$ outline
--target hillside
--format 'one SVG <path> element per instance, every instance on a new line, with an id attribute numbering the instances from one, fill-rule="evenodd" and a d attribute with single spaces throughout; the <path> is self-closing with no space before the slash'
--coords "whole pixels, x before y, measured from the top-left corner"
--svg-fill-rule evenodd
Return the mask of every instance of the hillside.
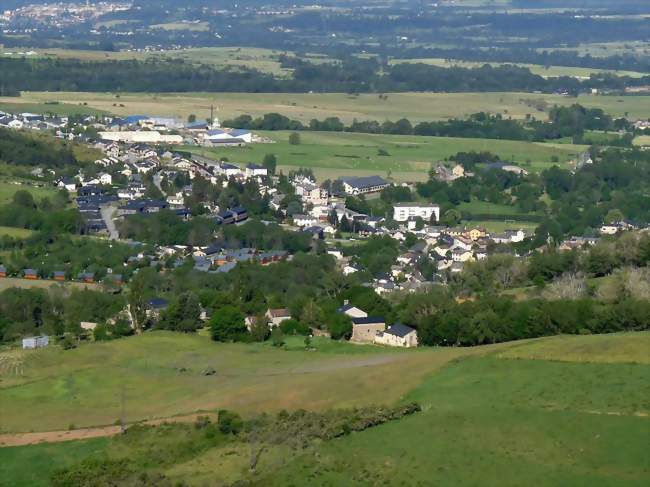
<path id="1" fill-rule="evenodd" d="M 187 412 L 211 401 L 199 394 L 190 401 L 184 383 L 214 381 L 212 404 L 216 395 L 249 418 L 282 404 L 289 408 L 349 407 L 353 405 L 418 401 L 423 412 L 333 440 L 311 443 L 303 447 L 281 443 L 261 449 L 255 473 L 247 469 L 252 447 L 243 438 L 221 437 L 207 443 L 193 427 L 180 425 L 137 429 L 123 437 L 68 443 L 0 449 L 0 474 L 0 478 L 13 480 L 11 485 L 48 485 L 48 475 L 56 466 L 69 465 L 88 456 L 101 455 L 117 462 L 129 457 L 142 470 L 171 482 L 184 481 L 189 485 L 222 484 L 244 479 L 254 485 L 315 485 L 507 485 L 643 485 L 647 479 L 648 387 L 650 333 L 557 337 L 471 349 L 430 350 L 388 354 L 382 349 L 336 345 L 324 346 L 316 352 L 279 351 L 259 346 L 213 345 L 213 362 L 223 364 L 215 376 L 192 379 L 208 355 L 200 337 L 179 339 L 179 354 L 170 355 L 171 335 L 157 334 L 101 345 L 82 347 L 67 365 L 52 366 L 53 356 L 30 362 L 29 378 L 5 380 L 2 387 L 15 400 L 34 393 L 35 387 L 51 392 L 40 396 L 50 410 L 59 407 L 49 388 L 58 383 L 58 397 L 75 394 L 77 413 L 96 408 L 95 399 L 119 388 L 115 379 L 105 380 L 117 371 L 108 355 L 141 352 L 129 360 L 135 375 L 155 382 L 160 392 L 152 401 L 151 388 L 131 389 L 129 403 L 146 396 L 149 407 Z M 170 384 L 170 363 L 182 364 L 181 357 L 196 365 L 185 373 L 189 379 Z M 248 376 L 240 388 L 232 389 L 224 375 Z M 88 382 L 88 375 L 100 372 L 92 364 L 102 362 L 102 380 Z M 12 415 L 14 431 L 24 428 L 18 410 Z M 318 388 L 325 403 L 314 402 L 312 392 Z M 40 470 L 24 469 L 25 464 L 36 461 Z M 259 370 L 272 364 L 276 372 L 263 374 Z M 37 424 L 36 415 L 30 415 L 30 422 Z"/>

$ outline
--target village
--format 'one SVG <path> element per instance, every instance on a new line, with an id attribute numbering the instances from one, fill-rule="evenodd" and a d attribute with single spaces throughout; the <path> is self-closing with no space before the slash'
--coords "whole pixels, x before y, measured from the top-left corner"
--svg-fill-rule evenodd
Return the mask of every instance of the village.
<path id="1" fill-rule="evenodd" d="M 484 260 L 491 254 L 523 241 L 532 234 L 512 223 L 512 227 L 501 232 L 490 232 L 479 226 L 450 226 L 441 224 L 441 206 L 424 201 L 394 202 L 391 213 L 374 215 L 355 210 L 346 205 L 350 198 L 373 199 L 389 187 L 399 187 L 411 192 L 412 184 L 392 182 L 378 175 L 342 177 L 324 187 L 307 171 L 296 171 L 287 176 L 275 173 L 275 167 L 252 162 L 242 165 L 174 149 L 175 145 L 211 147 L 218 146 L 243 147 L 249 144 L 273 142 L 248 131 L 220 127 L 218 121 L 183 123 L 173 118 L 137 116 L 105 119 L 100 123 L 91 116 L 76 122 L 84 130 L 70 131 L 69 119 L 24 113 L 19 115 L 0 114 L 0 126 L 14 129 L 53 130 L 59 138 L 82 141 L 103 154 L 92 166 L 75 174 L 62 176 L 52 169 L 35 168 L 31 175 L 49 181 L 72 196 L 84 220 L 86 234 L 119 242 L 138 243 L 119 234 L 120 223 L 134 215 L 146 216 L 166 211 L 187 222 L 195 218 L 210 220 L 216 228 L 233 225 L 238 226 L 258 217 L 243 205 L 221 206 L 209 201 L 201 201 L 201 213 L 197 214 L 185 204 L 194 194 L 196 181 L 220 188 L 249 185 L 267 202 L 275 220 L 262 223 L 278 223 L 286 231 L 308 235 L 314 246 L 334 258 L 341 273 L 346 276 L 359 273 L 367 278 L 362 284 L 381 296 L 422 291 L 436 284 L 445 285 L 451 276 L 462 272 L 467 263 Z M 129 258 L 124 266 L 147 264 L 154 267 L 171 262 L 171 268 L 182 266 L 191 260 L 194 270 L 209 273 L 228 273 L 241 263 L 256 262 L 265 266 L 294 258 L 292 252 L 284 248 L 250 248 L 234 247 L 216 237 L 210 245 L 153 245 Z M 352 320 L 351 342 L 406 347 L 418 346 L 417 331 L 398 322 L 388 327 L 383 316 L 368 316 L 365 311 L 342 302 L 340 312 Z M 400 251 L 387 272 L 372 272 L 364 267 L 356 256 L 345 252 L 346 247 L 371 237 L 386 237 L 396 241 Z M 74 275 L 61 269 L 49 273 L 33 268 L 10 270 L 0 264 L 0 278 L 14 277 L 29 280 L 73 281 L 93 285 L 100 281 L 91 270 Z M 439 163 L 431 169 L 437 180 L 447 182 L 473 175 L 460 164 Z M 567 239 L 558 247 L 561 251 L 596 245 L 600 238 L 575 236 Z M 120 288 L 126 281 L 120 269 L 105 269 L 101 282 L 111 288 Z M 268 309 L 266 316 L 270 330 L 292 317 L 288 309 Z M 601 226 L 601 235 L 612 235 L 635 228 L 625 221 Z M 164 298 L 148 301 L 148 316 L 155 319 L 169 305 Z M 523 168 L 510 164 L 491 164 L 489 168 L 525 175 Z M 27 348 L 47 346 L 47 339 L 36 337 L 22 343 Z M 156 187 L 159 198 L 148 197 L 151 185 Z M 97 324 L 86 323 L 81 326 L 90 333 Z M 91 128 L 96 137 L 89 141 L 85 134 Z M 250 330 L 254 317 L 248 316 L 246 323 Z"/>

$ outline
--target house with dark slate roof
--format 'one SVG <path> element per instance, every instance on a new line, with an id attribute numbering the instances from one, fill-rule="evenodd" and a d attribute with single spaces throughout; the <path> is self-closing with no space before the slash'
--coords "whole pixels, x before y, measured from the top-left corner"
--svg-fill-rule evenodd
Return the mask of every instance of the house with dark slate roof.
<path id="1" fill-rule="evenodd" d="M 416 330 L 400 323 L 396 323 L 383 332 L 377 334 L 374 340 L 375 343 L 389 346 L 410 348 L 411 347 L 418 347 L 418 339 Z"/>

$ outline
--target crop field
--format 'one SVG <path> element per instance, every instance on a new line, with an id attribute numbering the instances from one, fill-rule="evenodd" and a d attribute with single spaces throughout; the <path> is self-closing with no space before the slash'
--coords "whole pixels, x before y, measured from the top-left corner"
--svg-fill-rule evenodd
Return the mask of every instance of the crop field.
<path id="1" fill-rule="evenodd" d="M 39 397 L 56 413 L 60 396 L 71 396 L 96 395 L 95 388 L 104 389 L 122 369 L 107 354 L 116 353 L 120 361 L 130 356 L 129 375 L 122 375 L 125 382 L 144 373 L 162 387 L 160 380 L 182 355 L 194 358 L 187 380 L 203 362 L 206 345 L 214 349 L 214 357 L 225 364 L 237 356 L 239 372 L 251 373 L 264 363 L 273 364 L 274 376 L 264 375 L 260 379 L 280 386 L 275 395 L 265 397 L 269 404 L 264 410 L 274 410 L 279 398 L 287 394 L 283 375 L 289 363 L 297 376 L 306 367 L 311 368 L 309 393 L 320 387 L 318 397 L 330 397 L 328 406 L 345 407 L 364 395 L 363 402 L 390 404 L 396 401 L 418 401 L 423 412 L 333 440 L 315 444 L 304 450 L 290 450 L 281 444 L 264 451 L 255 474 L 247 468 L 251 452 L 248 443 L 219 445 L 157 468 L 173 481 L 183 481 L 191 485 L 222 484 L 244 479 L 252 485 L 439 485 L 488 485 L 503 486 L 538 485 L 645 486 L 648 473 L 647 440 L 650 433 L 647 349 L 650 345 L 650 332 L 596 336 L 554 337 L 473 349 L 446 349 L 391 352 L 371 347 L 351 347 L 336 343 L 316 353 L 278 351 L 261 345 L 219 345 L 199 342 L 200 338 L 158 333 L 108 344 L 87 346 L 71 352 L 47 350 L 25 368 L 25 377 L 1 382 L 2 391 L 21 401 L 32 383 L 41 390 Z M 139 447 L 136 442 L 116 438 L 5 448 L 0 448 L 0 477 L 14 485 L 47 485 L 50 471 L 90 456 Z M 385 395 L 356 390 L 347 383 L 358 385 L 360 376 L 375 375 L 375 369 L 395 371 L 373 384 Z M 138 439 L 148 446 L 142 453 L 175 439 L 170 428 Z M 314 408 L 312 397 L 296 386 L 288 406 Z M 339 363 L 344 373 L 336 387 L 324 387 L 323 378 L 331 373 L 327 363 Z M 386 367 L 376 364 L 360 370 L 349 365 L 356 361 L 390 356 L 396 361 Z M 71 378 L 99 372 L 101 362 L 102 379 L 85 388 Z M 258 386 L 251 387 L 250 380 L 242 377 L 248 394 L 247 403 L 264 399 Z M 175 405 L 179 409 L 189 398 L 178 396 Z M 178 341 L 178 351 L 171 353 L 170 341 Z M 237 390 L 219 387 L 221 391 L 237 395 Z M 50 390 L 52 380 L 58 380 L 58 388 Z M 237 410 L 252 411 L 240 403 Z M 159 403 L 159 395 L 149 401 Z M 143 468 L 153 467 L 145 461 Z"/>
<path id="2" fill-rule="evenodd" d="M 388 94 L 387 99 L 381 99 L 375 94 L 350 95 L 339 93 L 290 94 L 284 93 L 163 93 L 159 94 L 126 93 L 24 92 L 21 97 L 0 97 L 0 103 L 18 104 L 23 103 L 39 104 L 55 101 L 70 105 L 80 105 L 120 115 L 144 114 L 154 116 L 176 116 L 184 118 L 193 113 L 200 119 L 209 118 L 211 105 L 215 107 L 216 115 L 223 120 L 243 114 L 259 116 L 273 111 L 306 122 L 314 118 L 322 119 L 335 116 L 349 123 L 354 119 L 363 120 L 396 120 L 405 117 L 414 122 L 464 117 L 482 111 L 522 119 L 528 114 L 540 119 L 546 119 L 548 110 L 554 105 L 569 105 L 578 103 L 590 108 L 601 108 L 613 116 L 628 116 L 633 119 L 647 117 L 650 112 L 650 96 L 609 96 L 581 95 L 577 97 L 568 97 L 557 95 L 522 93 L 398 93 Z"/>
<path id="3" fill-rule="evenodd" d="M 259 133 L 277 142 L 272 144 L 253 144 L 243 148 L 185 148 L 209 157 L 226 157 L 233 163 L 260 162 L 267 153 L 276 153 L 281 170 L 304 166 L 313 168 L 318 179 L 334 178 L 344 175 L 376 174 L 386 177 L 389 173 L 397 181 L 425 180 L 431 165 L 461 151 L 489 151 L 497 154 L 505 160 L 512 161 L 533 172 L 539 171 L 552 166 L 551 157 L 556 156 L 561 164 L 565 164 L 587 148 L 579 145 L 532 143 L 528 142 L 461 138 L 385 135 L 333 132 L 301 132 L 301 145 L 288 144 L 289 132 L 277 131 Z M 380 148 L 388 152 L 388 156 L 378 155 Z"/>
<path id="4" fill-rule="evenodd" d="M 630 71 L 622 71 L 591 68 L 558 66 L 547 66 L 532 64 L 512 63 L 474 62 L 458 60 L 452 60 L 440 58 L 424 58 L 420 59 L 395 59 L 391 61 L 392 64 L 409 63 L 420 63 L 447 68 L 454 67 L 459 67 L 470 68 L 479 67 L 488 64 L 494 66 L 513 64 L 517 66 L 528 68 L 532 73 L 545 77 L 554 77 L 569 76 L 579 78 L 589 78 L 592 74 L 605 72 L 606 73 L 618 76 L 641 77 L 645 76 L 645 73 Z"/>

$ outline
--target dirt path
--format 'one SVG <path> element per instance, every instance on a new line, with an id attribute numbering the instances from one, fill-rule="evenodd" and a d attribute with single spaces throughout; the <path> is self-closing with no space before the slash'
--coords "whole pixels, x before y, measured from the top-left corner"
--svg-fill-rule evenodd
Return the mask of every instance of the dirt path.
<path id="1" fill-rule="evenodd" d="M 27 433 L 3 434 L 0 435 L 0 447 L 8 447 L 23 446 L 44 443 L 54 443 L 77 440 L 114 436 L 121 433 L 121 428 L 118 424 L 112 426 L 108 426 L 56 431 Z M 158 425 L 164 423 L 191 423 L 196 421 L 200 417 L 209 417 L 213 420 L 216 420 L 216 414 L 212 413 L 195 413 L 195 414 L 171 417 L 139 422 L 135 424 Z"/>

